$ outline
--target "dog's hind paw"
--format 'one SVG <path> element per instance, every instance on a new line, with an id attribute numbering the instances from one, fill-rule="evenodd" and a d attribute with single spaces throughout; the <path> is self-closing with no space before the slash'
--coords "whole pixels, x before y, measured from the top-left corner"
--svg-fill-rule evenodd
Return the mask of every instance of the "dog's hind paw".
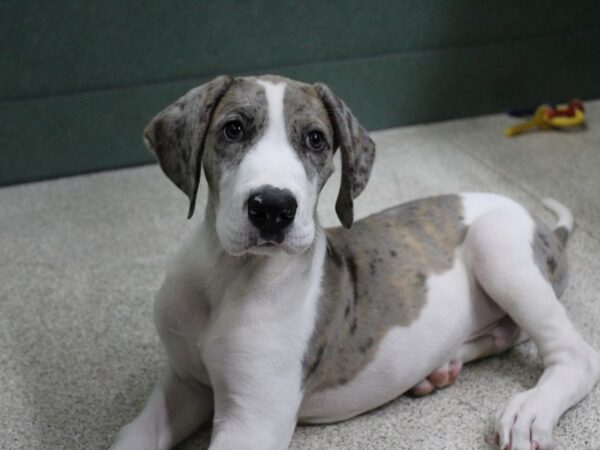
<path id="1" fill-rule="evenodd" d="M 516 395 L 509 400 L 499 411 L 496 422 L 496 440 L 501 450 L 548 450 L 552 448 L 553 430 L 557 421 L 554 413 L 536 394 L 535 390 L 529 390 Z"/>
<path id="2" fill-rule="evenodd" d="M 409 392 L 411 394 L 418 397 L 428 395 L 439 389 L 444 388 L 454 383 L 461 371 L 462 367 L 462 361 L 458 360 L 452 360 L 433 372 L 425 379 L 412 388 Z"/>

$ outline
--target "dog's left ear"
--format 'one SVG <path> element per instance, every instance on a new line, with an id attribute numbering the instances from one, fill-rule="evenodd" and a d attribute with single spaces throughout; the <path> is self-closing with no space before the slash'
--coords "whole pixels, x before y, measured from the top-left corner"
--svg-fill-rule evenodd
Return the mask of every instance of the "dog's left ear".
<path id="1" fill-rule="evenodd" d="M 336 203 L 336 212 L 343 226 L 347 228 L 351 228 L 353 221 L 353 201 L 364 189 L 369 179 L 375 155 L 375 145 L 365 129 L 358 121 L 344 102 L 335 95 L 326 84 L 318 83 L 314 86 L 327 111 L 334 130 L 334 148 L 340 147 L 342 164 L 341 186 Z"/>
<path id="2" fill-rule="evenodd" d="M 233 81 L 230 76 L 219 76 L 211 81 L 191 90 L 177 101 L 156 115 L 144 129 L 144 140 L 149 149 L 155 154 L 163 171 L 171 181 L 187 195 L 190 202 L 188 218 L 192 218 L 200 178 L 201 162 L 205 137 L 214 109 Z"/>

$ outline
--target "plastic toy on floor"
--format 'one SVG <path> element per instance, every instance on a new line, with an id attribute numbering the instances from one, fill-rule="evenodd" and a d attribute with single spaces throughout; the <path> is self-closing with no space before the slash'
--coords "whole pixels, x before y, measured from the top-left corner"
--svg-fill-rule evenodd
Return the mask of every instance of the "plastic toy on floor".
<path id="1" fill-rule="evenodd" d="M 542 105 L 535 109 L 535 111 L 515 111 L 509 114 L 516 116 L 530 115 L 533 112 L 533 116 L 526 122 L 506 128 L 505 136 L 512 137 L 530 130 L 535 129 L 547 130 L 552 129 L 567 129 L 582 126 L 585 122 L 584 106 L 580 100 L 574 99 L 566 105 L 551 106 L 549 105 Z"/>

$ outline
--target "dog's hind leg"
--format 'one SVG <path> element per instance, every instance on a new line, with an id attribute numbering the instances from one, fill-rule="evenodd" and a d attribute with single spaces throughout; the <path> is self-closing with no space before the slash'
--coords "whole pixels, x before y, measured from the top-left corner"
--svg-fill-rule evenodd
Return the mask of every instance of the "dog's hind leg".
<path id="1" fill-rule="evenodd" d="M 172 370 L 168 369 L 156 386 L 142 411 L 133 421 L 122 428 L 111 450 L 168 450 L 188 436 L 212 417 L 213 409 L 213 394 L 210 388 L 200 384 L 190 385 L 181 380 Z"/>
<path id="2" fill-rule="evenodd" d="M 483 334 L 462 344 L 448 362 L 430 374 L 422 381 L 410 390 L 410 394 L 418 397 L 427 395 L 432 393 L 439 389 L 447 387 L 454 383 L 460 374 L 464 364 L 476 360 L 501 353 L 518 344 L 528 339 L 528 337 L 515 323 L 509 316 L 505 316 L 492 326 Z"/>
<path id="3" fill-rule="evenodd" d="M 583 340 L 571 322 L 563 306 L 558 302 L 553 286 L 536 259 L 533 246 L 536 229 L 536 223 L 525 209 L 513 207 L 486 213 L 475 220 L 467 233 L 465 244 L 467 263 L 478 282 L 491 298 L 527 333 L 538 348 L 544 368 L 543 374 L 535 387 L 513 397 L 500 410 L 497 417 L 496 430 L 501 448 L 514 450 L 549 449 L 552 443 L 552 432 L 562 414 L 585 397 L 600 379 L 600 355 Z M 548 258 L 549 267 L 557 261 Z M 558 239 L 555 235 L 544 239 Z"/>

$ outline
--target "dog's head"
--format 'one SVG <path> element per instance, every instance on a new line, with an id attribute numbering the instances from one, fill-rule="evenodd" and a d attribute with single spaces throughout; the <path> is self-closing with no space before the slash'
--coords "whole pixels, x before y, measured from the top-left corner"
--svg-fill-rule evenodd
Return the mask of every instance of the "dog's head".
<path id="1" fill-rule="evenodd" d="M 353 221 L 353 200 L 364 188 L 370 175 L 376 146 L 346 105 L 324 84 L 310 85 L 275 76 L 234 78 L 222 76 L 192 90 L 154 117 L 144 130 L 145 142 L 156 156 L 164 172 L 190 199 L 189 218 L 193 213 L 202 165 L 209 185 L 209 204 L 221 245 L 231 255 L 240 255 L 246 253 L 271 253 L 280 249 L 292 254 L 302 252 L 312 245 L 315 233 L 315 214 L 318 195 L 333 170 L 333 154 L 339 146 L 342 158 L 342 181 L 335 209 L 343 225 L 349 228 Z"/>

